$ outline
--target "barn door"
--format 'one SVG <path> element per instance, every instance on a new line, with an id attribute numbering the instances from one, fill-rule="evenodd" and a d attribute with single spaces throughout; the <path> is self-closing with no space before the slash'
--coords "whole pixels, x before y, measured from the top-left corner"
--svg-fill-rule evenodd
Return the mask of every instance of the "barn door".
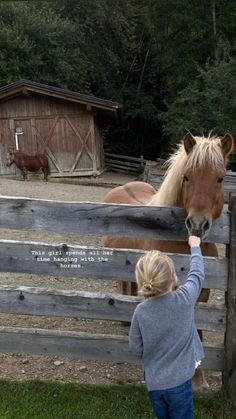
<path id="1" fill-rule="evenodd" d="M 81 121 L 81 115 L 64 115 L 53 117 L 48 116 L 35 118 L 32 122 L 33 131 L 33 135 L 39 147 L 45 151 L 51 162 L 51 171 L 55 174 L 71 176 L 84 172 L 89 174 L 96 171 L 95 146 L 94 142 L 93 119 L 88 117 Z"/>

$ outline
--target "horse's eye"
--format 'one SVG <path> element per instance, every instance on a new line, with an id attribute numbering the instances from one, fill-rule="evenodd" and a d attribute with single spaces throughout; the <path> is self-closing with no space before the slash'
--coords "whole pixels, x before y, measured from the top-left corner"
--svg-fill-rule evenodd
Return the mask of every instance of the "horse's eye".
<path id="1" fill-rule="evenodd" d="M 185 174 L 183 177 L 183 181 L 187 181 L 185 182 L 189 181 L 189 179 Z"/>
<path id="2" fill-rule="evenodd" d="M 217 181 L 218 183 L 222 183 L 224 179 L 224 177 L 219 177 Z"/>

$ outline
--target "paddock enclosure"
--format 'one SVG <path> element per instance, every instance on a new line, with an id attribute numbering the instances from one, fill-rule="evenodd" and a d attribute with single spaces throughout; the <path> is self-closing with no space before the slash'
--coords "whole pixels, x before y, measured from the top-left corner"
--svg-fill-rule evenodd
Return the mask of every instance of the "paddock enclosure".
<path id="1" fill-rule="evenodd" d="M 128 236 L 139 236 L 169 240 L 186 240 L 187 234 L 184 225 L 184 212 L 179 208 L 138 206 L 106 204 L 87 202 L 68 202 L 18 197 L 0 196 L 0 228 L 4 229 L 53 233 L 99 236 L 107 235 Z M 230 199 L 229 211 L 225 211 L 214 223 L 208 238 L 209 242 L 224 243 L 227 247 L 227 258 L 204 257 L 206 274 L 205 287 L 221 290 L 226 293 L 226 302 L 222 304 L 198 303 L 196 307 L 196 323 L 198 328 L 210 332 L 220 332 L 225 334 L 224 343 L 218 344 L 213 341 L 204 343 L 206 357 L 203 363 L 203 368 L 223 372 L 223 385 L 229 396 L 234 397 L 236 393 L 236 195 Z M 143 251 L 123 249 L 108 249 L 99 247 L 70 245 L 69 243 L 44 243 L 1 239 L 0 244 L 0 271 L 5 272 L 17 272 L 41 275 L 56 275 L 67 278 L 76 277 L 79 281 L 81 277 L 112 281 L 134 281 L 134 266 Z M 22 283 L 17 286 L 0 285 L 0 312 L 36 316 L 58 316 L 121 321 L 130 321 L 134 308 L 141 298 L 108 293 L 50 289 L 35 287 L 27 287 Z M 128 350 L 128 336 L 47 329 L 1 326 L 0 331 L 0 351 L 6 353 L 44 355 L 105 360 L 116 362 L 140 363 L 135 355 Z M 172 256 L 180 282 L 185 279 L 189 264 L 189 256 L 176 254 Z"/>

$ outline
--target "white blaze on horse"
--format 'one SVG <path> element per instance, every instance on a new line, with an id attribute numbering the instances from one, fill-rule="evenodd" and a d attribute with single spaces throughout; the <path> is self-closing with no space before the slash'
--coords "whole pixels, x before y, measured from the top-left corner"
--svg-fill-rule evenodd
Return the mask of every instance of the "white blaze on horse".
<path id="1" fill-rule="evenodd" d="M 48 158 L 46 155 L 42 154 L 34 155 L 30 155 L 24 154 L 18 151 L 14 151 L 16 152 L 8 152 L 7 154 L 6 161 L 6 165 L 9 167 L 14 163 L 21 171 L 23 177 L 23 181 L 28 179 L 28 171 L 31 172 L 36 172 L 40 170 L 42 170 L 42 171 L 44 175 L 44 180 L 47 181 L 50 173 L 50 168 Z"/>
<path id="2" fill-rule="evenodd" d="M 195 137 L 189 132 L 183 139 L 176 152 L 170 157 L 166 174 L 158 192 L 150 185 L 144 182 L 131 182 L 113 189 L 105 197 L 104 202 L 109 203 L 160 206 L 174 206 L 183 208 L 186 213 L 185 222 L 189 235 L 196 235 L 204 239 L 210 231 L 213 221 L 220 216 L 224 205 L 224 179 L 226 172 L 227 159 L 233 150 L 233 137 L 228 133 L 221 137 Z M 180 242 L 127 237 L 103 237 L 102 242 L 103 246 L 114 248 L 125 248 L 149 250 L 159 250 L 166 252 L 188 254 L 189 250 L 188 242 Z M 201 243 L 203 256 L 218 256 L 217 248 L 214 243 Z M 135 295 L 135 284 L 121 282 L 120 287 L 123 294 Z M 199 369 L 195 381 L 195 387 L 201 388 L 208 386 L 202 373 Z M 203 289 L 198 301 L 207 302 L 209 298 L 210 289 Z"/>

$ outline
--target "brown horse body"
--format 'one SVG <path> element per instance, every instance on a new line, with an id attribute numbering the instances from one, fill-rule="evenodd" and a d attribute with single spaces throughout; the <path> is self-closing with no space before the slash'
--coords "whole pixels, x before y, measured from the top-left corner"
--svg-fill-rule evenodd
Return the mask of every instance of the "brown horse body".
<path id="1" fill-rule="evenodd" d="M 185 225 L 190 235 L 197 235 L 203 239 L 208 233 L 214 220 L 221 214 L 224 203 L 224 190 L 223 181 L 226 171 L 227 158 L 233 149 L 233 137 L 228 133 L 222 138 L 214 137 L 210 138 L 194 137 L 189 133 L 184 138 L 178 150 L 169 160 L 169 166 L 162 184 L 158 192 L 150 185 L 144 182 L 132 182 L 113 189 L 106 196 L 104 202 L 111 203 L 150 205 L 155 206 L 175 206 L 183 208 L 186 213 Z M 185 242 L 179 242 L 126 237 L 104 237 L 102 243 L 104 247 L 152 250 L 160 250 L 164 252 L 189 254 L 189 245 Z M 217 256 L 218 252 L 214 243 L 202 243 L 201 248 L 204 256 Z M 123 294 L 135 295 L 135 285 L 123 282 L 119 285 Z M 207 386 L 202 371 L 198 370 L 195 382 L 195 388 L 201 389 Z M 203 288 L 198 301 L 208 302 L 210 290 Z"/>
<path id="2" fill-rule="evenodd" d="M 35 155 L 28 155 L 17 151 L 15 152 L 9 152 L 7 155 L 7 166 L 10 167 L 13 163 L 21 170 L 23 178 L 23 180 L 27 180 L 28 176 L 28 171 L 31 172 L 36 172 L 40 170 L 41 169 L 44 175 L 44 180 L 47 181 L 48 179 L 48 175 L 50 174 L 50 170 L 49 163 L 47 156 L 43 154 Z"/>

